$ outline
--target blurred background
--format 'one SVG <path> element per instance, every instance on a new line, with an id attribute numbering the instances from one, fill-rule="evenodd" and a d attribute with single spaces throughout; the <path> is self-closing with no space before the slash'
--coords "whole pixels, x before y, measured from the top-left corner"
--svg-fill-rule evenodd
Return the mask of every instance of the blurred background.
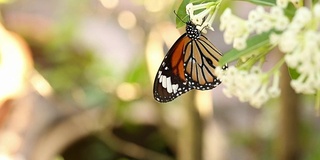
<path id="1" fill-rule="evenodd" d="M 184 27 L 176 29 L 174 12 L 182 1 L 166 0 L 67 0 L 0 0 L 1 21 L 0 26 L 0 160 L 140 160 L 144 159 L 159 160 L 206 160 L 243 159 L 247 160 L 266 159 L 296 159 L 313 160 L 320 159 L 320 121 L 314 112 L 312 97 L 302 97 L 298 95 L 284 94 L 281 98 L 286 97 L 296 103 L 282 110 L 284 104 L 281 99 L 275 99 L 260 109 L 254 108 L 233 98 L 226 98 L 222 93 L 223 84 L 211 91 L 192 91 L 167 104 L 160 104 L 153 99 L 152 88 L 154 77 L 164 55 L 175 41 L 184 31 Z M 219 19 L 217 18 L 214 25 L 215 31 L 206 35 L 223 53 L 229 50 L 230 46 L 225 45 L 222 34 L 219 30 Z M 230 4 L 235 10 L 236 14 L 246 17 L 248 9 L 255 7 L 244 1 Z M 275 54 L 267 64 L 277 57 Z"/>

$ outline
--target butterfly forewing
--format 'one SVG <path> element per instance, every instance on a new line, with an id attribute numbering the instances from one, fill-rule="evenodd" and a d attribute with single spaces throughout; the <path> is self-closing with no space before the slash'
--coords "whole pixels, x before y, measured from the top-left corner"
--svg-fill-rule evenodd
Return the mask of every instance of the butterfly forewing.
<path id="1" fill-rule="evenodd" d="M 191 40 L 185 34 L 180 37 L 170 49 L 161 64 L 158 70 L 157 74 L 155 78 L 153 91 L 155 99 L 160 102 L 166 102 L 171 101 L 182 94 L 190 90 L 186 81 L 184 69 L 183 52 L 185 47 L 185 43 Z"/>

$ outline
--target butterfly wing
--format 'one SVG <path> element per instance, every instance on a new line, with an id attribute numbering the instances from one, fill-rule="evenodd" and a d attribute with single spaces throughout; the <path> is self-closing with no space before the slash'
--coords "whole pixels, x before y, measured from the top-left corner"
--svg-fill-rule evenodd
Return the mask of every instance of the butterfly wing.
<path id="1" fill-rule="evenodd" d="M 188 85 L 185 75 L 184 62 L 184 52 L 186 44 L 190 41 L 190 38 L 185 34 L 183 34 L 174 44 L 170 49 L 161 64 L 161 65 L 158 70 L 156 77 L 155 76 L 153 91 L 155 100 L 159 101 L 160 102 L 167 102 L 171 101 L 182 94 L 187 92 L 191 89 Z"/>
<path id="2" fill-rule="evenodd" d="M 185 49 L 184 63 L 185 67 L 185 76 L 188 82 L 188 85 L 193 89 L 204 90 L 208 90 L 214 88 L 222 82 L 216 77 L 215 71 L 215 67 L 219 65 L 219 59 L 223 56 L 218 50 L 205 36 L 201 35 L 198 39 L 190 41 L 186 46 Z M 227 68 L 227 64 L 221 68 L 225 69 Z"/>

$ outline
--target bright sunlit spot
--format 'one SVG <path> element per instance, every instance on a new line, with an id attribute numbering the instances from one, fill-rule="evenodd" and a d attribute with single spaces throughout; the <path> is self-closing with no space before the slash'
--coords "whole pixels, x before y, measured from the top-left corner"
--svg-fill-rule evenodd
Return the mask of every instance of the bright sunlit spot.
<path id="1" fill-rule="evenodd" d="M 43 97 L 49 96 L 51 95 L 53 91 L 51 86 L 48 82 L 41 74 L 36 71 L 34 71 L 34 72 L 30 80 L 30 81 L 34 88 L 40 95 L 45 96 Z"/>
<path id="2" fill-rule="evenodd" d="M 134 14 L 130 11 L 122 11 L 118 16 L 118 22 L 121 27 L 125 29 L 133 29 L 131 28 L 135 27 L 136 23 L 136 18 Z"/>
<path id="3" fill-rule="evenodd" d="M 159 65 L 163 59 L 164 55 L 165 55 L 163 47 L 163 43 L 165 43 L 168 47 L 173 44 L 177 37 L 179 37 L 179 33 L 173 25 L 166 23 L 165 24 L 161 24 L 156 27 L 150 33 L 147 41 L 146 50 L 146 56 L 148 64 L 148 67 L 150 71 L 150 79 L 153 79 L 158 69 Z"/>
<path id="4" fill-rule="evenodd" d="M 213 108 L 212 97 L 211 93 L 213 92 L 210 90 L 206 91 L 196 91 L 195 98 L 196 103 L 196 107 L 197 107 L 201 116 L 201 117 L 206 118 L 211 117 L 213 113 Z"/>
<path id="5" fill-rule="evenodd" d="M 151 31 L 147 42 L 146 49 L 146 56 L 148 64 L 148 68 L 150 69 L 150 79 L 153 79 L 159 66 L 157 65 L 160 64 L 162 59 L 163 59 L 164 53 L 162 45 L 162 40 L 160 36 L 157 31 Z"/>
<path id="6" fill-rule="evenodd" d="M 0 23 L 0 45 L 1 43 L 0 52 L 1 59 L 0 68 L 0 89 L 1 87 L 0 94 L 0 105 L 3 100 L 9 97 L 15 96 L 20 93 L 23 87 L 24 77 L 26 73 L 30 66 L 28 57 L 25 55 L 29 54 L 21 40 L 16 36 L 11 34 L 5 30 Z"/>
<path id="7" fill-rule="evenodd" d="M 122 100 L 127 101 L 133 100 L 139 97 L 139 94 L 140 90 L 138 85 L 137 84 L 127 83 L 124 83 L 120 84 L 116 90 L 116 93 L 118 97 Z"/>
<path id="8" fill-rule="evenodd" d="M 0 154 L 0 160 L 10 160 L 12 159 L 8 156 L 10 155 L 8 155 L 1 153 Z"/>
<path id="9" fill-rule="evenodd" d="M 168 2 L 167 1 L 159 0 L 148 0 L 144 3 L 146 10 L 148 10 L 150 12 L 156 12 L 160 11 L 164 8 L 164 4 Z"/>
<path id="10" fill-rule="evenodd" d="M 13 160 L 12 156 L 12 152 L 16 150 L 20 147 L 22 141 L 21 140 L 20 136 L 14 132 L 11 131 L 1 132 L 1 138 L 2 144 L 6 144 L 3 146 L 1 146 L 0 151 L 0 160 Z"/>
<path id="11" fill-rule="evenodd" d="M 117 6 L 119 1 L 117 0 L 100 0 L 103 6 L 108 9 L 112 9 L 116 7 Z"/>

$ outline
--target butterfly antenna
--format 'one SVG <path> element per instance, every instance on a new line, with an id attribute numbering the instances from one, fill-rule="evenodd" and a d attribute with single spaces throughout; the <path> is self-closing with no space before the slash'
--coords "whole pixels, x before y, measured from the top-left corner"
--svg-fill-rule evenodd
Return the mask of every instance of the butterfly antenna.
<path id="1" fill-rule="evenodd" d="M 183 23 L 188 23 L 186 22 L 179 16 L 178 15 L 175 10 L 173 11 L 177 18 L 181 20 L 179 21 L 185 22 Z"/>

